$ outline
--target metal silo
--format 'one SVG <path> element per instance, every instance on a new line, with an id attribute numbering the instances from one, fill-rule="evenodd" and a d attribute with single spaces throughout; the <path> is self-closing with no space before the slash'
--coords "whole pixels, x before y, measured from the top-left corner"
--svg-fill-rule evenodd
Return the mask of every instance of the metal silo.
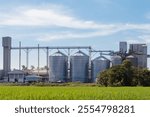
<path id="1" fill-rule="evenodd" d="M 110 60 L 109 60 L 103 56 L 102 56 L 95 58 L 92 62 L 92 72 L 93 82 L 95 82 L 98 74 L 103 71 L 109 68 L 110 68 Z"/>
<path id="2" fill-rule="evenodd" d="M 84 53 L 82 51 L 78 51 L 78 52 L 74 54 L 74 55 L 70 57 L 71 63 L 71 74 L 72 82 L 79 82 L 77 81 L 82 82 L 87 82 L 88 80 L 88 68 L 89 56 L 88 56 Z"/>
<path id="3" fill-rule="evenodd" d="M 111 57 L 112 66 L 118 65 L 122 63 L 122 58 L 120 56 L 116 55 Z"/>
<path id="4" fill-rule="evenodd" d="M 64 81 L 62 82 L 66 81 L 67 75 L 67 61 L 68 57 L 64 54 L 61 52 L 59 51 L 57 52 L 51 56 L 49 56 L 49 81 L 52 82 L 57 82 Z"/>
<path id="5" fill-rule="evenodd" d="M 131 55 L 130 55 L 125 58 L 131 62 L 133 66 L 137 67 L 138 65 L 138 60 L 135 56 Z"/>

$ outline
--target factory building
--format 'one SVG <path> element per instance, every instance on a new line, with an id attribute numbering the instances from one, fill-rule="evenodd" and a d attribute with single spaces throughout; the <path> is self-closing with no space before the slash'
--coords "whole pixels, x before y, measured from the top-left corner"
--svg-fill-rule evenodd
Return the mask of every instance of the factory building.
<path id="1" fill-rule="evenodd" d="M 120 42 L 119 45 L 119 52 L 125 54 L 127 51 L 127 42 Z"/>
<path id="2" fill-rule="evenodd" d="M 85 83 L 90 81 L 95 82 L 98 74 L 107 69 L 113 66 L 115 66 L 121 64 L 123 60 L 127 59 L 127 60 L 131 61 L 132 64 L 137 67 L 147 68 L 147 57 L 150 57 L 150 55 L 147 55 L 147 45 L 145 44 L 130 44 L 128 50 L 127 46 L 127 42 L 120 42 L 119 45 L 119 51 L 116 52 L 112 51 L 102 51 L 104 50 L 95 51 L 89 46 L 81 47 L 83 46 L 75 47 L 76 46 L 68 47 L 40 47 L 38 44 L 38 47 L 12 47 L 11 44 L 11 37 L 3 37 L 2 39 L 3 53 L 3 68 L 0 72 L 0 82 L 21 82 L 19 83 L 28 82 L 81 82 Z M 39 49 L 46 49 L 46 60 L 48 69 L 44 69 L 47 70 L 43 72 L 38 69 L 32 72 L 28 69 L 24 70 L 17 70 L 11 71 L 11 50 L 14 49 L 16 50 L 19 49 L 19 58 L 22 58 L 21 57 L 21 49 L 26 49 L 26 56 L 27 54 L 26 60 L 27 66 L 28 64 L 28 58 L 27 60 L 29 53 L 28 49 L 38 49 L 38 66 L 39 64 Z M 92 58 L 92 54 L 95 52 L 99 52 L 101 55 L 94 58 Z M 49 52 L 50 48 L 52 51 L 53 49 L 58 50 L 58 51 L 50 55 L 49 56 Z M 65 54 L 61 51 L 59 50 L 64 50 L 64 48 L 67 52 L 67 54 Z M 75 54 L 71 54 L 71 49 L 76 51 L 73 53 Z M 105 57 L 105 55 L 110 56 L 110 60 Z M 21 60 L 19 59 L 19 65 L 21 65 Z M 79 50 L 84 48 L 84 51 Z M 85 51 L 88 50 L 88 55 Z M 31 74 L 29 75 L 27 77 L 27 74 Z"/>
<path id="3" fill-rule="evenodd" d="M 145 44 L 130 44 L 129 49 L 129 53 L 133 55 L 133 56 L 137 58 L 137 65 L 136 66 L 144 68 L 147 68 L 147 45 Z"/>
<path id="4" fill-rule="evenodd" d="M 25 80 L 25 73 L 23 71 L 19 70 L 13 70 L 15 71 L 8 72 L 8 78 L 9 82 L 14 82 L 23 83 Z"/>
<path id="5" fill-rule="evenodd" d="M 31 75 L 29 75 L 25 76 L 25 83 L 29 83 L 38 82 L 43 78 L 34 74 Z"/>

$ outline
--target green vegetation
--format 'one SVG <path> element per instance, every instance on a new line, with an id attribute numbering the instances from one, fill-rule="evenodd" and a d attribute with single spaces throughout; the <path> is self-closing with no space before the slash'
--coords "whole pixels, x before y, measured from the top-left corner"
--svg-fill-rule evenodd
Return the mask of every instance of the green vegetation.
<path id="1" fill-rule="evenodd" d="M 124 61 L 122 65 L 115 66 L 101 73 L 98 77 L 98 84 L 90 83 L 78 83 L 80 82 L 72 83 L 40 83 L 28 84 L 22 83 L 24 84 L 14 83 L 1 83 L 0 86 L 0 99 L 3 100 L 150 100 L 150 87 L 140 87 L 143 86 L 150 86 L 150 71 L 146 69 L 139 68 L 133 67 L 129 61 Z M 127 87 L 121 87 L 122 86 L 129 86 Z M 101 87 L 103 86 L 109 86 L 107 87 Z M 135 86 L 133 87 L 128 87 L 130 86 Z M 114 87 L 109 87 L 112 86 Z"/>
<path id="2" fill-rule="evenodd" d="M 148 69 L 140 68 L 139 68 L 132 66 L 131 62 L 127 60 L 126 59 L 123 63 L 123 64 L 111 67 L 110 69 L 106 70 L 99 74 L 98 78 L 97 83 L 103 86 L 150 86 L 150 71 Z"/>
<path id="3" fill-rule="evenodd" d="M 88 86 L 46 86 L 42 87 L 38 86 L 0 86 L 0 99 L 3 100 L 149 100 L 150 98 L 150 88 L 148 87 L 104 87 L 92 86 L 94 87 Z"/>

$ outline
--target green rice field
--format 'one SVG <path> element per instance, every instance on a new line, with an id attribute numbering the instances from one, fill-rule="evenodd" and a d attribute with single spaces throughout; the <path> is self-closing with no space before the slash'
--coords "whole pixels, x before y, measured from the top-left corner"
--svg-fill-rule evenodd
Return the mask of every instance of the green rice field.
<path id="1" fill-rule="evenodd" d="M 57 86 L 49 87 L 29 86 L 0 86 L 0 99 L 3 100 L 149 100 L 150 98 L 150 87 L 100 87 L 96 86 L 92 87 L 88 86 L 74 86 L 76 87 L 70 86 Z"/>

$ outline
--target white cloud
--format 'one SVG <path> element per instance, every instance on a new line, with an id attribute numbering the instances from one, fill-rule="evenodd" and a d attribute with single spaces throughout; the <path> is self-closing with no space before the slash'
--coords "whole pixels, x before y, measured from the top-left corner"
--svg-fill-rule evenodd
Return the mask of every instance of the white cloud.
<path id="1" fill-rule="evenodd" d="M 109 36 L 113 34 L 118 33 L 122 31 L 126 31 L 130 30 L 142 32 L 143 31 L 150 31 L 150 24 L 123 24 L 125 25 L 121 24 L 117 24 L 119 25 L 112 25 L 111 24 L 112 28 L 111 27 L 107 28 L 103 28 L 92 31 L 94 30 L 92 30 L 89 32 L 83 32 L 85 33 L 77 32 L 64 32 L 52 33 L 46 34 L 40 37 L 39 38 L 40 41 L 48 41 L 52 40 L 65 39 L 76 39 L 89 38 L 96 37 L 105 36 Z M 148 43 L 148 40 L 150 43 L 150 38 L 147 34 L 146 36 L 139 37 L 135 37 L 135 38 L 140 39 L 145 43 Z M 132 39 L 128 39 L 128 42 L 131 43 L 140 43 L 141 41 L 136 40 Z"/>
<path id="2" fill-rule="evenodd" d="M 144 42 L 148 44 L 150 43 L 150 35 L 143 35 L 139 36 L 139 38 L 140 39 Z"/>
<path id="3" fill-rule="evenodd" d="M 22 8 L 24 9 L 17 8 L 13 11 L 8 14 L 6 13 L 1 13 L 0 20 L 0 25 L 4 25 L 19 26 L 55 26 L 71 28 L 80 29 L 89 29 L 106 28 L 110 28 L 113 26 L 109 25 L 104 25 L 98 24 L 92 21 L 87 21 L 81 20 L 72 16 L 72 15 L 66 13 L 53 7 L 51 8 L 31 8 Z"/>
<path id="4" fill-rule="evenodd" d="M 150 24 L 125 24 L 124 27 L 125 30 L 131 30 L 129 29 L 134 30 L 150 30 Z"/>
<path id="5" fill-rule="evenodd" d="M 131 39 L 127 40 L 126 40 L 128 44 L 134 44 L 141 43 L 139 40 Z"/>
<path id="6" fill-rule="evenodd" d="M 74 38 L 78 39 L 85 38 L 89 38 L 101 36 L 106 36 L 111 35 L 117 33 L 121 31 L 126 31 L 131 30 L 143 32 L 149 32 L 150 30 L 150 24 L 120 24 L 122 23 L 114 24 L 106 24 L 100 23 L 93 21 L 84 20 L 76 17 L 72 14 L 71 10 L 63 6 L 59 5 L 49 5 L 49 7 L 35 7 L 29 8 L 31 7 L 20 7 L 13 9 L 7 13 L 7 11 L 5 12 L 1 12 L 0 19 L 0 26 L 28 26 L 57 27 L 57 28 L 61 27 L 68 28 L 68 32 L 57 31 L 57 33 L 48 33 L 50 34 L 45 33 L 41 34 L 42 35 L 37 38 L 42 41 L 46 41 L 60 39 L 70 39 Z M 84 33 L 81 32 L 81 30 L 84 30 Z M 148 38 L 144 40 L 148 40 Z"/>
<path id="7" fill-rule="evenodd" d="M 135 29 L 149 29 L 150 31 L 150 24 L 146 25 L 148 24 L 107 24 L 97 23 L 93 21 L 82 20 L 82 19 L 77 18 L 70 13 L 66 12 L 67 10 L 61 6 L 53 5 L 54 6 L 50 6 L 50 8 L 46 7 L 47 8 L 31 8 L 27 7 L 20 8 L 20 7 L 13 10 L 8 13 L 4 12 L 1 12 L 0 19 L 0 25 L 23 26 L 54 26 L 71 28 L 80 29 L 91 29 L 108 30 L 112 29 L 110 30 L 116 29 L 116 28 L 120 30 Z"/>
<path id="8" fill-rule="evenodd" d="M 115 30 L 100 31 L 82 33 L 68 32 L 59 33 L 55 34 L 57 33 L 53 34 L 46 34 L 42 36 L 38 37 L 38 40 L 43 41 L 58 40 L 63 39 L 76 39 L 89 38 L 101 36 L 105 36 L 110 35 L 118 31 L 114 29 Z"/>
<path id="9" fill-rule="evenodd" d="M 143 43 L 150 44 L 150 34 L 148 35 L 141 35 L 136 37 L 135 36 L 133 40 L 133 37 L 127 37 L 126 40 L 129 44 L 136 43 Z"/>

